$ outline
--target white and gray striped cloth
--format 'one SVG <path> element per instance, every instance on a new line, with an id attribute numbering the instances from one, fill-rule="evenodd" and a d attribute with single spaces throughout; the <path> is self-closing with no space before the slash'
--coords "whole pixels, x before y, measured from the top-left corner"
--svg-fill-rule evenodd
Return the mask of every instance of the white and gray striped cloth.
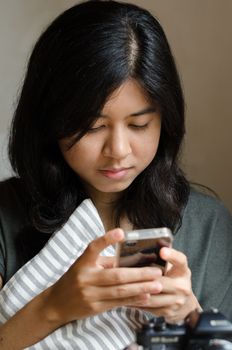
<path id="1" fill-rule="evenodd" d="M 0 324 L 4 323 L 33 298 L 58 280 L 84 251 L 90 241 L 104 234 L 104 228 L 97 211 L 91 200 L 87 199 L 75 210 L 61 230 L 57 231 L 50 239 L 42 250 L 31 260 L 26 264 L 11 278 L 0 292 Z M 137 309 L 124 307 L 120 307 L 98 315 L 69 323 L 56 330 L 38 343 L 27 348 L 32 350 L 46 350 L 51 349 L 65 350 L 74 349 L 87 350 L 122 349 L 135 340 L 135 330 L 143 324 L 149 316 Z M 105 256 L 111 256 L 115 254 L 114 248 L 110 246 L 101 253 Z"/>

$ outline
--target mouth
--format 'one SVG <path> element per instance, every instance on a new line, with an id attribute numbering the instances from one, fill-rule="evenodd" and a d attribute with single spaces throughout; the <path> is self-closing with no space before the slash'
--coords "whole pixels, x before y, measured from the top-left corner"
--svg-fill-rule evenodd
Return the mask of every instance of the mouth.
<path id="1" fill-rule="evenodd" d="M 120 179 L 127 175 L 128 173 L 132 168 L 133 167 L 128 167 L 126 168 L 115 168 L 101 169 L 100 171 L 105 177 L 113 179 Z"/>

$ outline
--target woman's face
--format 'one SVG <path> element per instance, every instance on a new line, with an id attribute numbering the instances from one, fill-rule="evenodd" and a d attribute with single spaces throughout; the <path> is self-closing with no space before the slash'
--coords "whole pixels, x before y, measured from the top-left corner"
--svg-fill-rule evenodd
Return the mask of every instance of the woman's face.
<path id="1" fill-rule="evenodd" d="M 159 142 L 161 127 L 161 118 L 158 106 L 154 106 L 149 102 L 144 93 L 136 81 L 128 80 L 119 88 L 115 90 L 106 103 L 98 119 L 87 133 L 75 144 L 69 150 L 66 145 L 70 142 L 69 138 L 62 139 L 59 143 L 61 151 L 66 162 L 82 180 L 86 186 L 89 195 L 100 196 L 108 194 L 114 196 L 125 190 L 133 181 L 150 163 L 156 154 Z"/>

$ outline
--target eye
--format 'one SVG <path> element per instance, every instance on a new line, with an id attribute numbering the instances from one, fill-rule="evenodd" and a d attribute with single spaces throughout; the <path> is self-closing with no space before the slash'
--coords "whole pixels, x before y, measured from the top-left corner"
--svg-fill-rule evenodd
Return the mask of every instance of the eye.
<path id="1" fill-rule="evenodd" d="M 147 124 L 138 125 L 140 124 L 132 124 L 128 125 L 132 128 L 137 129 L 146 129 L 148 127 L 149 123 L 145 123 Z"/>
<path id="2" fill-rule="evenodd" d="M 99 125 L 101 126 L 92 127 L 88 129 L 88 133 L 93 133 L 98 131 L 106 127 L 104 126 L 106 125 Z"/>

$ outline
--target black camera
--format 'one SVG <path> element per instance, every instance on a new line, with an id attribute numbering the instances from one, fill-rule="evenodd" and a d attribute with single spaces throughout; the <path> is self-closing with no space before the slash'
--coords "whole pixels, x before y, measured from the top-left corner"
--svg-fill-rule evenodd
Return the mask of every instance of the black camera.
<path id="1" fill-rule="evenodd" d="M 156 318 L 152 319 L 137 332 L 137 343 L 126 349 L 160 350 L 217 350 L 221 349 L 228 350 L 232 350 L 232 323 L 224 317 L 221 313 L 214 309 L 213 310 L 201 312 L 195 311 L 191 312 L 186 321 L 182 324 L 177 325 L 166 323 L 163 317 Z"/>

